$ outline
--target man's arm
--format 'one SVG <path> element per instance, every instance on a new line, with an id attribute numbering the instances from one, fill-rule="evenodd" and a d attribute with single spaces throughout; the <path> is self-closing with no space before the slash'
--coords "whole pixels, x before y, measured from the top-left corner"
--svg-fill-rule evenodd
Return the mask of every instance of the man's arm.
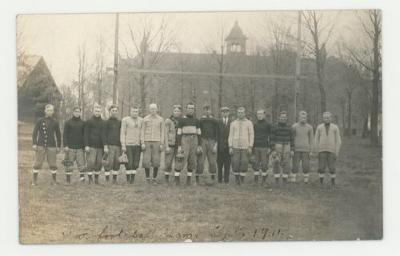
<path id="1" fill-rule="evenodd" d="M 172 124 L 172 122 L 170 122 L 170 119 L 165 119 L 164 126 L 164 131 L 165 129 L 164 134 L 165 140 L 164 144 L 167 146 L 169 145 L 169 141 L 168 143 L 169 137 L 169 131 L 171 127 L 170 127 Z"/>
<path id="2" fill-rule="evenodd" d="M 229 148 L 232 148 L 233 146 L 234 130 L 234 122 L 231 122 L 230 127 L 229 135 L 228 138 L 228 142 Z"/>
<path id="3" fill-rule="evenodd" d="M 341 144 L 341 137 L 339 128 L 336 125 L 336 156 L 338 156 L 340 150 Z"/>
<path id="4" fill-rule="evenodd" d="M 57 142 L 56 147 L 60 148 L 61 146 L 61 133 L 59 124 L 56 120 L 55 123 L 55 130 L 56 144 Z"/>
<path id="5" fill-rule="evenodd" d="M 314 136 L 313 128 L 311 125 L 308 133 L 309 140 L 310 152 L 313 152 L 314 148 L 313 142 L 314 142 L 313 136 Z"/>
<path id="6" fill-rule="evenodd" d="M 124 148 L 126 147 L 126 126 L 127 124 L 126 119 L 122 119 L 121 124 L 120 135 L 120 139 L 121 147 Z"/>
<path id="7" fill-rule="evenodd" d="M 32 135 L 32 142 L 33 146 L 36 146 L 38 142 L 38 133 L 40 124 L 40 120 L 38 120 L 35 125 Z"/>
<path id="8" fill-rule="evenodd" d="M 214 119 L 215 134 L 216 136 L 215 140 L 218 145 L 220 134 L 220 130 L 219 121 L 216 119 Z"/>
<path id="9" fill-rule="evenodd" d="M 86 123 L 85 121 L 84 128 L 84 143 L 85 147 L 88 146 L 89 146 L 89 142 L 90 126 L 90 121 L 89 119 Z"/>
<path id="10" fill-rule="evenodd" d="M 289 130 L 290 144 L 291 151 L 295 150 L 294 149 L 294 132 L 292 128 L 292 126 Z"/>
<path id="11" fill-rule="evenodd" d="M 165 129 L 164 120 L 162 117 L 160 120 L 160 143 L 161 145 L 165 145 Z"/>
<path id="12" fill-rule="evenodd" d="M 270 146 L 271 150 L 273 150 L 275 146 L 275 128 L 272 124 L 271 126 L 270 141 Z"/>
<path id="13" fill-rule="evenodd" d="M 254 142 L 254 127 L 252 122 L 250 120 L 249 122 L 248 128 L 249 130 L 249 147 L 251 147 L 252 149 Z"/>
<path id="14" fill-rule="evenodd" d="M 140 135 L 141 139 L 141 144 L 144 145 L 144 140 L 145 128 L 145 124 L 144 126 L 145 122 L 145 118 L 141 121 L 143 121 L 142 124 Z"/>
<path id="15" fill-rule="evenodd" d="M 101 131 L 101 135 L 103 146 L 107 146 L 108 144 L 108 124 L 109 124 L 108 120 L 106 121 L 102 121 L 101 124 L 102 124 L 101 127 L 102 128 Z"/>
<path id="16" fill-rule="evenodd" d="M 201 131 L 200 124 L 200 120 L 197 120 L 196 129 L 197 127 L 196 131 L 197 129 L 198 144 L 200 147 L 202 144 Z"/>
<path id="17" fill-rule="evenodd" d="M 63 136 L 63 147 L 68 147 L 69 143 L 68 139 L 69 131 L 69 123 L 67 120 L 64 125 Z"/>
<path id="18" fill-rule="evenodd" d="M 267 139 L 267 148 L 270 148 L 271 140 L 270 142 L 271 138 L 270 139 L 271 135 L 271 126 L 268 122 L 266 129 Z"/>
<path id="19" fill-rule="evenodd" d="M 318 125 L 317 127 L 315 137 L 314 144 L 314 148 L 315 152 L 318 152 L 319 141 L 320 137 L 320 130 Z"/>

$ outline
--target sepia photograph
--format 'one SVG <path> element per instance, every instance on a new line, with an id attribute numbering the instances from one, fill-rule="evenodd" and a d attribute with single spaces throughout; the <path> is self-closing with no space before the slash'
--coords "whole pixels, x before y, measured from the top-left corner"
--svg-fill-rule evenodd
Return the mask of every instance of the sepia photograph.
<path id="1" fill-rule="evenodd" d="M 16 15 L 16 80 L 18 112 L 18 174 L 19 242 L 23 244 L 163 243 L 211 242 L 381 240 L 383 236 L 382 126 L 382 13 L 380 9 L 306 10 L 287 11 L 175 12 L 63 13 L 22 14 Z"/>

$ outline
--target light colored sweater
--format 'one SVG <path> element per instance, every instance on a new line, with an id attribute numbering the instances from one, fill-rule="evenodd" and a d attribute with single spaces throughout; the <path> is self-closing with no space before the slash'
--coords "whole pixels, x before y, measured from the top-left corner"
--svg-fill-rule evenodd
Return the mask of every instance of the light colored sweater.
<path id="1" fill-rule="evenodd" d="M 228 139 L 229 148 L 230 147 L 238 149 L 248 149 L 249 147 L 253 147 L 254 141 L 254 130 L 253 125 L 251 121 L 245 118 L 241 120 L 237 119 L 231 123 L 230 127 L 230 131 Z"/>
<path id="2" fill-rule="evenodd" d="M 336 124 L 330 123 L 328 131 L 327 130 L 324 123 L 321 124 L 317 126 L 315 137 L 315 148 L 316 152 L 325 152 L 323 151 L 331 152 L 337 155 L 339 154 L 339 152 L 341 145 L 341 138 L 339 129 Z"/>
<path id="3" fill-rule="evenodd" d="M 313 130 L 312 126 L 307 123 L 301 124 L 303 123 L 297 122 L 299 123 L 295 123 L 292 127 L 292 135 L 294 139 L 294 151 L 301 152 L 310 152 L 312 151 L 314 142 L 313 137 Z"/>
<path id="4" fill-rule="evenodd" d="M 160 142 L 162 146 L 165 142 L 165 128 L 164 119 L 158 115 L 153 116 L 151 115 L 147 115 L 147 116 L 143 118 L 142 135 L 141 139 L 142 143 L 147 142 Z"/>
<path id="5" fill-rule="evenodd" d="M 142 117 L 137 117 L 137 119 L 133 119 L 133 118 L 129 116 L 122 118 L 120 137 L 120 139 L 122 147 L 126 146 L 139 145 L 140 145 L 141 141 L 141 132 L 143 121 Z"/>

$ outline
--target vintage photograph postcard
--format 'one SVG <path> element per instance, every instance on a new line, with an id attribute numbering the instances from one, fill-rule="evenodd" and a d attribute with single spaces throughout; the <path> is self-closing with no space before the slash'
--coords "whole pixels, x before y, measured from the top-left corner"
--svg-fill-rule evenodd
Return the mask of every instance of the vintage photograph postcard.
<path id="1" fill-rule="evenodd" d="M 380 240 L 383 234 L 382 193 L 382 14 L 380 10 L 324 10 L 146 13 L 50 14 L 21 14 L 16 17 L 16 36 L 18 124 L 19 239 L 22 244 L 141 243 L 247 241 L 289 241 Z"/>

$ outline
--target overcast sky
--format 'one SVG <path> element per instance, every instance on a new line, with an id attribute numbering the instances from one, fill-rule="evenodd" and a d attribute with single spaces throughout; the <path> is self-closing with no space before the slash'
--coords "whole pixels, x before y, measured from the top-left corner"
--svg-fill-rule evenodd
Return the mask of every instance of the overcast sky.
<path id="1" fill-rule="evenodd" d="M 17 19 L 17 34 L 22 35 L 21 43 L 29 54 L 40 55 L 44 57 L 58 85 L 65 84 L 69 85 L 73 79 L 77 79 L 78 67 L 78 46 L 86 45 L 88 64 L 94 67 L 94 59 L 100 36 L 105 44 L 105 58 L 107 66 L 112 66 L 113 61 L 115 14 L 58 14 L 56 15 L 20 15 Z M 167 20 L 169 28 L 173 32 L 182 52 L 205 52 L 212 48 L 218 48 L 222 32 L 227 36 L 236 19 L 244 33 L 249 37 L 247 50 L 251 51 L 258 45 L 265 46 L 269 38 L 267 30 L 270 22 L 278 22 L 290 27 L 295 36 L 297 29 L 297 12 L 274 12 L 236 12 L 212 13 L 192 12 L 188 13 L 120 14 L 119 52 L 124 58 L 127 48 L 132 57 L 135 53 L 129 31 L 129 24 L 134 31 L 141 30 L 144 20 L 149 21 L 157 26 L 163 18 Z M 352 32 L 359 26 L 356 11 L 324 11 L 324 20 L 328 23 L 334 21 L 335 25 L 332 43 L 341 38 L 349 41 L 354 36 Z M 303 39 L 307 38 L 307 31 L 303 27 Z"/>

